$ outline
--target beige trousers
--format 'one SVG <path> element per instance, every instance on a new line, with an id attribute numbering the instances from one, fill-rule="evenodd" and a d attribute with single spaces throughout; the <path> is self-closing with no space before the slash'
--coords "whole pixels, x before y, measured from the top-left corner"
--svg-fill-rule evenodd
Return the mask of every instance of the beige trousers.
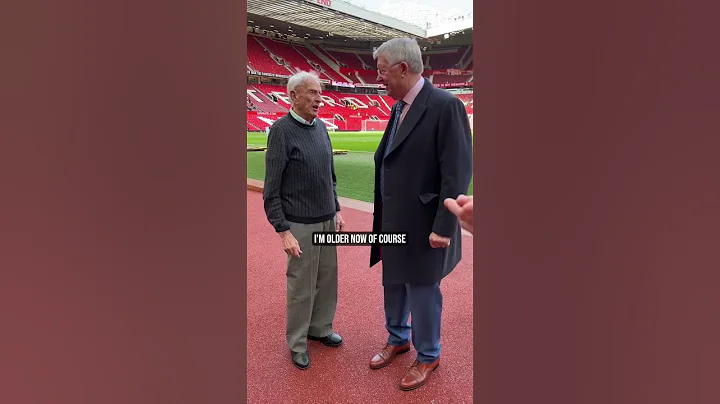
<path id="1" fill-rule="evenodd" d="M 337 252 L 336 246 L 312 246 L 312 232 L 335 232 L 335 218 L 321 223 L 313 224 L 291 223 L 290 231 L 297 240 L 302 252 L 300 258 L 288 255 L 286 276 L 287 280 L 287 295 L 286 334 L 287 344 L 292 352 L 305 352 L 307 348 L 307 336 L 324 337 L 333 333 L 333 322 L 335 315 L 337 303 L 338 275 Z"/>

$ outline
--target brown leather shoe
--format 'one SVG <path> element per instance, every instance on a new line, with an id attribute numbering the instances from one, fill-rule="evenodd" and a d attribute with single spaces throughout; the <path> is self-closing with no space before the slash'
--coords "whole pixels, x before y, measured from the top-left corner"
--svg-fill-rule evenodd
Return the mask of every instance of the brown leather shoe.
<path id="1" fill-rule="evenodd" d="M 410 341 L 406 344 L 401 346 L 395 346 L 388 344 L 386 344 L 385 348 L 379 353 L 373 357 L 370 363 L 370 368 L 375 370 L 382 368 L 390 364 L 397 355 L 407 353 L 410 349 Z"/>
<path id="2" fill-rule="evenodd" d="M 416 389 L 424 385 L 428 380 L 430 376 L 439 366 L 439 357 L 437 360 L 430 364 L 421 363 L 416 360 L 405 375 L 400 384 L 400 388 L 404 391 L 408 391 Z"/>

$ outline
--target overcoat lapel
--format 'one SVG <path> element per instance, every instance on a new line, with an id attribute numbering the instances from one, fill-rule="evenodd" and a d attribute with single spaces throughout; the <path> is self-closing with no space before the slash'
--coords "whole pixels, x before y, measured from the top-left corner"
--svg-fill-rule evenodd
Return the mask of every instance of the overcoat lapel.
<path id="1" fill-rule="evenodd" d="M 385 150 L 387 146 L 387 139 L 389 135 L 390 129 L 390 124 L 387 124 L 386 128 L 380 141 L 374 157 L 377 165 L 382 161 L 385 154 Z M 393 121 L 395 114 L 397 110 L 397 104 L 394 104 L 391 109 L 391 113 L 389 117 L 389 123 Z"/>
<path id="2" fill-rule="evenodd" d="M 418 123 L 426 111 L 426 102 L 429 95 L 432 90 L 432 84 L 427 79 L 423 79 L 424 83 L 422 90 L 418 94 L 406 115 L 398 130 L 388 153 L 384 153 L 389 155 L 391 153 L 405 140 Z"/>

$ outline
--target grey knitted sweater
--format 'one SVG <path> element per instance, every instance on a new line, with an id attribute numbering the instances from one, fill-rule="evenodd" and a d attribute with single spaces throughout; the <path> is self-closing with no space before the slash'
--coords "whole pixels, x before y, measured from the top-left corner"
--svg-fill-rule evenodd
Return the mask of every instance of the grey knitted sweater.
<path id="1" fill-rule="evenodd" d="M 332 219 L 340 208 L 336 191 L 336 180 L 331 142 L 325 123 L 316 118 L 312 125 L 301 123 L 289 114 L 275 121 L 271 127 L 268 137 L 266 156 L 266 170 L 263 195 L 265 212 L 268 220 L 278 233 L 287 230 L 291 227 L 288 221 L 299 223 L 318 223 Z"/>

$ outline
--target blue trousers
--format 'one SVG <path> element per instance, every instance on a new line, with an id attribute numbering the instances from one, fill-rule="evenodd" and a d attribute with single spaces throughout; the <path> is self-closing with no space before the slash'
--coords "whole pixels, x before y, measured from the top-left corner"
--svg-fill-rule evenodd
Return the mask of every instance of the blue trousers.
<path id="1" fill-rule="evenodd" d="M 442 306 L 442 295 L 439 283 L 429 285 L 402 284 L 398 285 L 385 285 L 384 290 L 384 305 L 386 317 L 386 328 L 389 333 L 388 343 L 396 346 L 403 345 L 409 342 L 412 335 L 412 343 L 417 353 L 417 361 L 428 364 L 434 362 L 440 355 L 440 337 Z M 407 321 L 412 313 L 412 321 L 410 326 Z"/>

